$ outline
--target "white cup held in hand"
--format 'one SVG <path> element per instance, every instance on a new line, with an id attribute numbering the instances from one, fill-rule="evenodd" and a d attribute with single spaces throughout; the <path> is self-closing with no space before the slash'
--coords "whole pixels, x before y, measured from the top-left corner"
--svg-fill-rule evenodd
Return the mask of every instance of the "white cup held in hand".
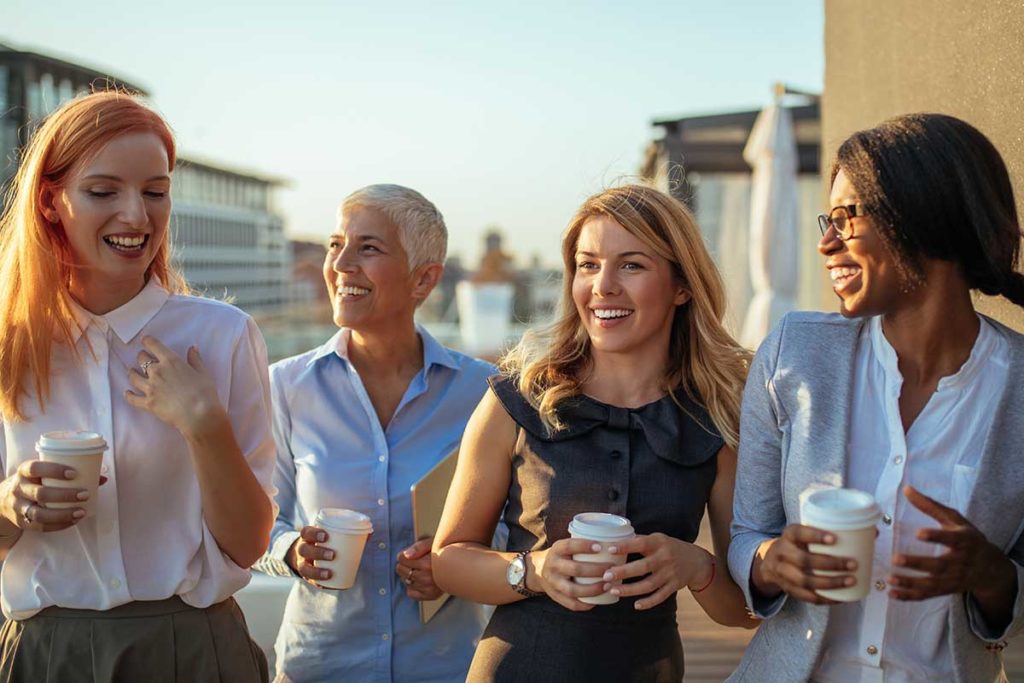
<path id="1" fill-rule="evenodd" d="M 53 462 L 76 469 L 77 477 L 73 479 L 42 478 L 42 485 L 60 488 L 85 489 L 89 494 L 88 500 L 76 502 L 46 502 L 45 507 L 55 509 L 82 508 L 86 513 L 83 519 L 95 516 L 97 495 L 104 451 L 107 451 L 107 443 L 100 434 L 86 431 L 55 431 L 42 434 L 36 444 L 36 451 L 43 462 Z"/>
<path id="2" fill-rule="evenodd" d="M 580 538 L 595 541 L 605 546 L 631 538 L 636 534 L 628 519 L 613 514 L 592 512 L 577 514 L 570 523 L 568 529 L 572 538 Z M 616 565 L 623 565 L 626 561 L 626 554 L 613 555 L 604 550 L 596 553 L 573 554 L 573 560 L 580 562 L 606 563 Z M 606 605 L 618 602 L 619 596 L 606 592 L 598 596 L 578 598 L 583 602 L 596 605 Z M 581 584 L 592 584 L 604 581 L 599 577 L 574 577 L 575 582 Z"/>
<path id="3" fill-rule="evenodd" d="M 833 488 L 814 492 L 805 499 L 801 508 L 801 524 L 833 533 L 837 542 L 831 545 L 807 544 L 811 553 L 856 559 L 857 567 L 853 574 L 856 580 L 854 586 L 816 591 L 822 597 L 840 602 L 854 602 L 865 598 L 870 590 L 875 538 L 875 528 L 881 515 L 875 500 L 870 494 L 852 489 Z M 815 570 L 815 574 L 822 576 L 835 576 L 851 573 L 821 570 Z"/>
<path id="4" fill-rule="evenodd" d="M 321 508 L 313 525 L 324 530 L 328 533 L 328 540 L 320 546 L 334 551 L 334 558 L 330 560 L 317 559 L 313 561 L 314 567 L 328 569 L 332 572 L 331 578 L 316 580 L 317 585 L 325 588 L 338 589 L 349 589 L 354 584 L 366 541 L 373 530 L 370 518 L 359 512 L 338 508 Z"/>

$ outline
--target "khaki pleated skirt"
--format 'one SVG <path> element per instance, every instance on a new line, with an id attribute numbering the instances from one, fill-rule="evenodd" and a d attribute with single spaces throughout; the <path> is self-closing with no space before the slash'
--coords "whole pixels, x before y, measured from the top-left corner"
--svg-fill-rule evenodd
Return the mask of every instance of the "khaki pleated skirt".
<path id="1" fill-rule="evenodd" d="M 242 612 L 233 598 L 204 609 L 194 608 L 175 597 L 167 600 L 129 603 L 106 611 L 83 610 L 51 607 L 26 620 L 5 622 L 0 633 L 0 683 L 97 683 L 116 682 L 175 683 L 216 681 L 233 683 L 268 682 L 268 669 L 264 654 L 250 638 Z"/>

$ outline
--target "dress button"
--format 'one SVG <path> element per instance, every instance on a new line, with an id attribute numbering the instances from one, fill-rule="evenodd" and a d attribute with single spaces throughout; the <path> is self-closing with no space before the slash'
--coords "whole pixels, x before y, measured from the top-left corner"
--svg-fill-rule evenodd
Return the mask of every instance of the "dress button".
<path id="1" fill-rule="evenodd" d="M 383 499 L 378 499 L 377 502 L 378 506 L 384 506 L 386 501 Z"/>
<path id="2" fill-rule="evenodd" d="M 877 580 L 874 585 L 875 589 L 879 591 L 883 591 L 885 589 L 886 585 L 885 581 L 883 580 Z"/>
<path id="3" fill-rule="evenodd" d="M 381 635 L 382 639 L 382 640 L 386 641 L 390 638 L 389 634 L 385 633 Z"/>
<path id="4" fill-rule="evenodd" d="M 891 525 L 892 523 L 892 518 L 889 514 L 884 514 L 882 518 L 882 521 L 887 525 Z"/>
<path id="5" fill-rule="evenodd" d="M 379 588 L 379 594 L 382 596 L 386 595 L 386 589 L 384 588 Z"/>
<path id="6" fill-rule="evenodd" d="M 378 544 L 378 548 L 381 550 L 385 550 L 386 548 L 386 543 L 383 542 L 379 542 Z"/>
<path id="7" fill-rule="evenodd" d="M 617 490 L 611 490 L 607 492 L 607 497 L 609 501 L 615 501 L 619 498 L 619 494 Z"/>
<path id="8" fill-rule="evenodd" d="M 618 450 L 612 450 L 609 455 L 611 459 L 618 459 L 622 457 L 622 452 Z"/>
<path id="9" fill-rule="evenodd" d="M 378 458 L 379 462 L 381 462 L 381 463 L 385 462 L 386 458 L 384 455 L 380 455 Z"/>
<path id="10" fill-rule="evenodd" d="M 867 654 L 872 655 L 872 656 L 877 655 L 878 651 L 877 647 L 873 645 L 869 645 L 866 649 Z"/>
<path id="11" fill-rule="evenodd" d="M 898 455 L 893 458 L 895 464 L 897 465 L 901 464 L 903 460 L 903 456 L 902 455 Z"/>

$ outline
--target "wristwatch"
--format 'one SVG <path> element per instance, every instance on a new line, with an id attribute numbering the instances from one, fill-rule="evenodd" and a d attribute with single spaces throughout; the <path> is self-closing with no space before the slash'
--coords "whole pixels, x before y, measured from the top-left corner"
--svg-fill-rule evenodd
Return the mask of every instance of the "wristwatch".
<path id="1" fill-rule="evenodd" d="M 515 558 L 511 560 L 508 566 L 506 574 L 506 579 L 511 588 L 521 595 L 529 598 L 543 595 L 543 593 L 530 590 L 526 585 L 526 576 L 527 568 L 525 558 L 532 551 L 526 550 L 518 552 Z"/>

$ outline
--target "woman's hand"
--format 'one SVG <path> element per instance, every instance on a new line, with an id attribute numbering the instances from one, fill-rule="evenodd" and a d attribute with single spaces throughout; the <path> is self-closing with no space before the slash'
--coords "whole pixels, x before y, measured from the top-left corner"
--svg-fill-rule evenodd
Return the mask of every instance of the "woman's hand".
<path id="1" fill-rule="evenodd" d="M 314 566 L 314 560 L 332 560 L 335 556 L 335 551 L 329 547 L 321 544 L 329 542 L 329 536 L 326 530 L 313 526 L 304 526 L 300 532 L 300 538 L 293 543 L 286 556 L 286 562 L 292 570 L 304 579 L 315 584 L 331 579 L 334 574 L 331 570 Z"/>
<path id="2" fill-rule="evenodd" d="M 225 411 L 219 399 L 213 378 L 205 368 L 197 348 L 193 346 L 188 349 L 187 362 L 153 337 L 143 337 L 142 342 L 146 350 L 139 353 L 138 358 L 139 368 L 129 369 L 129 380 L 134 390 L 126 392 L 126 399 L 129 404 L 152 414 L 165 423 L 175 428 L 187 438 L 210 429 L 220 428 L 227 418 Z"/>
<path id="3" fill-rule="evenodd" d="M 435 584 L 432 569 L 431 545 L 434 537 L 421 539 L 398 554 L 395 571 L 406 586 L 407 595 L 414 600 L 423 601 L 439 598 L 444 592 Z"/>
<path id="4" fill-rule="evenodd" d="M 89 492 L 85 489 L 63 488 L 42 485 L 42 478 L 74 480 L 78 475 L 75 469 L 57 463 L 32 460 L 23 462 L 15 473 L 0 483 L 0 515 L 20 529 L 48 532 L 70 528 L 85 516 L 85 511 L 81 508 L 50 509 L 45 506 L 49 503 L 64 502 L 76 503 L 88 500 Z"/>
<path id="5" fill-rule="evenodd" d="M 834 535 L 821 529 L 795 524 L 786 527 L 780 537 L 762 544 L 755 559 L 752 575 L 754 587 L 765 597 L 771 598 L 783 591 L 798 600 L 815 604 L 829 605 L 838 603 L 818 595 L 817 590 L 849 587 L 856 583 L 856 579 L 850 572 L 856 571 L 857 563 L 851 558 L 838 557 L 810 552 L 807 544 L 833 545 L 836 540 Z M 814 570 L 841 572 L 845 574 L 829 576 L 815 575 Z"/>
<path id="6" fill-rule="evenodd" d="M 937 521 L 941 528 L 919 529 L 916 535 L 919 540 L 946 546 L 947 551 L 938 557 L 898 554 L 892 559 L 895 567 L 916 570 L 926 575 L 920 576 L 892 574 L 887 578 L 892 588 L 890 594 L 894 599 L 914 601 L 950 594 L 971 593 L 981 600 L 990 595 L 1004 594 L 1007 606 L 1012 603 L 1013 591 L 1002 588 L 1015 582 L 1015 574 L 1011 562 L 1001 550 L 988 541 L 985 536 L 956 510 L 939 503 L 907 485 L 904 490 L 908 500 L 917 508 Z"/>
<path id="7" fill-rule="evenodd" d="M 623 597 L 645 595 L 643 599 L 635 601 L 635 609 L 649 609 L 663 602 L 684 587 L 697 588 L 708 585 L 713 577 L 713 559 L 710 553 L 692 544 L 673 538 L 661 533 L 641 535 L 609 545 L 608 552 L 615 554 L 642 555 L 640 559 L 610 568 L 604 575 L 605 589 Z M 640 581 L 628 584 L 620 584 L 625 578 L 646 577 Z"/>
<path id="8" fill-rule="evenodd" d="M 582 577 L 599 579 L 612 565 L 608 563 L 581 562 L 571 559 L 576 554 L 591 554 L 601 552 L 602 545 L 586 539 L 564 539 L 556 542 L 548 549 L 532 552 L 526 556 L 527 564 L 526 582 L 527 588 L 533 591 L 546 593 L 552 600 L 573 611 L 587 611 L 595 606 L 581 601 L 580 597 L 595 597 L 605 592 L 603 582 L 599 580 L 592 584 L 579 584 L 572 580 L 576 577 Z"/>

